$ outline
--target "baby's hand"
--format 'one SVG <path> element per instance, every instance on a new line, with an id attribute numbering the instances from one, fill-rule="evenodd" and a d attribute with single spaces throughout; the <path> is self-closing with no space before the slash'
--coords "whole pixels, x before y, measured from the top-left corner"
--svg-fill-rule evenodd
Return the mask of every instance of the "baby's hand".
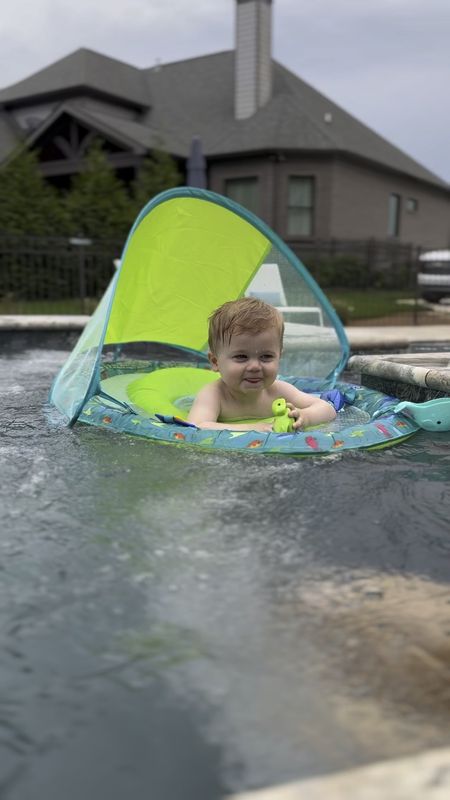
<path id="1" fill-rule="evenodd" d="M 293 430 L 299 430 L 306 426 L 306 422 L 304 418 L 300 409 L 296 407 L 291 403 L 287 402 L 286 404 L 289 410 L 288 413 L 289 417 L 294 420 L 293 425 Z"/>

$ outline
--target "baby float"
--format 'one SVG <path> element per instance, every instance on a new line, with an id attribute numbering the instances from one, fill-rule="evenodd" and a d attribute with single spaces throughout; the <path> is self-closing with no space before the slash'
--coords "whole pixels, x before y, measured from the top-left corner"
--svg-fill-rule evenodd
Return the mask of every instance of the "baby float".
<path id="1" fill-rule="evenodd" d="M 163 442 L 209 449 L 300 455 L 327 453 L 347 449 L 384 447 L 405 439 L 421 427 L 413 415 L 398 410 L 398 400 L 369 389 L 337 381 L 350 353 L 344 328 L 328 300 L 307 270 L 285 243 L 258 218 L 234 202 L 206 190 L 179 187 L 156 196 L 140 213 L 126 241 L 119 268 L 68 360 L 54 381 L 49 400 L 64 414 L 71 426 L 78 422 Z M 255 295 L 278 307 L 285 320 L 284 349 L 280 365 L 281 377 L 304 391 L 320 394 L 339 408 L 335 421 L 302 432 L 262 432 L 200 429 L 185 421 L 193 398 L 202 386 L 218 377 L 207 367 L 207 320 L 212 311 L 225 302 L 245 295 Z"/>

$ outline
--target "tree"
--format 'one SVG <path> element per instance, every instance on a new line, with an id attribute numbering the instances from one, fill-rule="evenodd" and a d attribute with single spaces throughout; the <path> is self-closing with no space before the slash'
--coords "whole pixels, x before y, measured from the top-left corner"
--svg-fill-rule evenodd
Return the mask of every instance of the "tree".
<path id="1" fill-rule="evenodd" d="M 73 178 L 71 189 L 66 196 L 65 202 L 70 222 L 70 230 L 72 234 L 81 234 L 93 238 L 117 238 L 126 235 L 133 221 L 134 209 L 123 183 L 115 174 L 113 169 L 109 163 L 100 141 L 95 139 L 85 156 L 82 171 Z"/>
<path id="2" fill-rule="evenodd" d="M 132 195 L 135 206 L 136 214 L 156 195 L 163 191 L 180 185 L 181 181 L 181 175 L 173 158 L 167 153 L 158 149 L 154 149 L 150 155 L 144 158 L 137 176 L 132 185 Z"/>
<path id="3" fill-rule="evenodd" d="M 170 155 L 160 150 L 155 150 L 143 160 L 139 173 L 131 187 L 131 193 L 116 175 L 108 160 L 101 141 L 97 138 L 86 153 L 81 172 L 73 177 L 70 190 L 62 195 L 44 180 L 39 167 L 38 154 L 34 151 L 23 150 L 0 169 L 0 230 L 15 234 L 65 236 L 82 234 L 90 238 L 117 239 L 126 236 L 137 214 L 153 196 L 166 189 L 179 185 L 181 177 L 175 162 Z"/>
<path id="4" fill-rule="evenodd" d="M 13 234 L 42 235 L 59 236 L 66 228 L 67 223 L 64 206 L 56 190 L 45 182 L 39 168 L 38 156 L 36 152 L 23 150 L 18 153 L 5 165 L 0 168 L 0 230 Z"/>

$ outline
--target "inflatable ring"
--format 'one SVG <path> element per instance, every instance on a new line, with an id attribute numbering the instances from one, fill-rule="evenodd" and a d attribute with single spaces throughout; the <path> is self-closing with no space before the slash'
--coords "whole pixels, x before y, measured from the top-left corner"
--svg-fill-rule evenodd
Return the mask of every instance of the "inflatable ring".
<path id="1" fill-rule="evenodd" d="M 337 382 L 335 388 L 345 393 L 352 387 L 354 399 L 341 410 L 333 422 L 300 432 L 286 433 L 200 429 L 185 421 L 191 400 L 202 386 L 217 378 L 217 374 L 201 367 L 174 366 L 163 369 L 154 369 L 147 374 L 137 373 L 124 373 L 101 381 L 101 391 L 86 402 L 79 416 L 79 422 L 156 441 L 211 450 L 236 451 L 296 456 L 319 455 L 353 449 L 368 449 L 385 448 L 407 438 L 417 431 L 419 427 L 414 420 L 394 411 L 398 400 L 371 389 Z M 315 379 L 282 378 L 305 391 L 319 394 L 328 387 Z"/>

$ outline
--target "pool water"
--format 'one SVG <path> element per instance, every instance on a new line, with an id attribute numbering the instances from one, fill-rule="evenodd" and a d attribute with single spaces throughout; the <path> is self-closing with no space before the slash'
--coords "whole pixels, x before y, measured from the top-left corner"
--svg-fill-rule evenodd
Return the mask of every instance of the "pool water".
<path id="1" fill-rule="evenodd" d="M 393 449 L 300 459 L 207 453 L 145 441 L 79 425 L 69 430 L 45 403 L 52 377 L 67 356 L 66 352 L 33 350 L 0 357 L 0 492 L 2 515 L 0 542 L 0 796 L 6 800 L 155 798 L 161 800 L 213 800 L 244 789 L 299 779 L 449 743 L 450 577 L 449 497 L 450 435 L 421 433 Z"/>

